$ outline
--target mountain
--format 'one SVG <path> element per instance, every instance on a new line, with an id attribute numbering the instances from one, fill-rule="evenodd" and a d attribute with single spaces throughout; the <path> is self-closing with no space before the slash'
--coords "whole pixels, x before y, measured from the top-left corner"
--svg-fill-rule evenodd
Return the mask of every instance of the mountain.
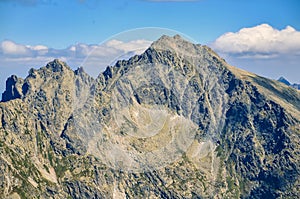
<path id="1" fill-rule="evenodd" d="M 300 90 L 300 84 L 298 84 L 294 83 L 293 85 L 292 83 L 292 87 L 297 89 Z"/>
<path id="2" fill-rule="evenodd" d="M 0 195 L 9 198 L 246 198 L 299 198 L 300 174 L 300 92 L 281 83 L 236 68 L 229 65 L 207 46 L 189 43 L 177 35 L 173 37 L 163 36 L 152 44 L 143 54 L 134 56 L 128 60 L 120 60 L 114 66 L 110 66 L 95 79 L 88 76 L 81 67 L 74 72 L 63 62 L 56 60 L 37 70 L 31 69 L 28 76 L 23 80 L 14 76 L 8 78 L 5 91 L 0 104 L 0 179 Z"/>
<path id="3" fill-rule="evenodd" d="M 287 80 L 283 77 L 280 77 L 277 81 L 281 82 L 296 89 L 300 90 L 300 84 L 295 84 L 297 83 L 292 84 Z"/>
<path id="4" fill-rule="evenodd" d="M 277 81 L 281 82 L 289 86 L 292 84 L 288 81 L 288 80 L 283 77 L 280 77 Z"/>

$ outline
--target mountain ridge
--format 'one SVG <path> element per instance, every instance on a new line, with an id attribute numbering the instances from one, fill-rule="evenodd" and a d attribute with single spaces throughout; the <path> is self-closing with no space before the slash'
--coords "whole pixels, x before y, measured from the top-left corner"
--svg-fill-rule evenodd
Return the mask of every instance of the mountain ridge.
<path id="1" fill-rule="evenodd" d="M 189 43 L 178 36 L 171 37 L 163 36 L 141 55 L 137 55 L 127 60 L 118 61 L 114 66 L 110 66 L 94 80 L 81 69 L 74 71 L 57 59 L 38 70 L 31 70 L 28 77 L 19 82 L 13 77 L 7 93 L 11 93 L 12 99 L 0 103 L 0 144 L 1 178 L 4 179 L 0 187 L 0 193 L 5 196 L 17 195 L 23 198 L 64 198 L 68 197 L 77 198 L 125 197 L 184 198 L 200 197 L 213 198 L 298 197 L 298 192 L 300 167 L 299 156 L 299 127 L 300 96 L 299 92 L 282 84 L 230 66 L 208 47 Z M 22 96 L 15 95 L 14 88 L 22 90 Z"/>

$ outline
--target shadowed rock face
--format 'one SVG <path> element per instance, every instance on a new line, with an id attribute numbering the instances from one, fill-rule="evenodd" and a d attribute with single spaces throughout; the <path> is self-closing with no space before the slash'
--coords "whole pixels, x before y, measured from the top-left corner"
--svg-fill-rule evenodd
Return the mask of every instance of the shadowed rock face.
<path id="1" fill-rule="evenodd" d="M 230 66 L 208 47 L 190 43 L 177 36 L 171 37 L 163 36 L 141 55 L 135 56 L 128 60 L 118 61 L 115 66 L 110 66 L 94 80 L 85 73 L 82 68 L 73 71 L 63 62 L 56 60 L 37 70 L 32 69 L 26 79 L 22 80 L 14 76 L 10 77 L 0 107 L 0 168 L 0 195 L 28 198 L 32 197 L 53 198 L 195 198 L 299 198 L 299 172 L 300 92 L 282 84 Z"/>
<path id="2" fill-rule="evenodd" d="M 6 89 L 4 93 L 2 95 L 2 101 L 5 102 L 13 99 L 17 99 L 22 97 L 22 88 L 21 90 L 20 85 L 22 85 L 23 81 L 21 78 L 18 78 L 14 75 L 13 75 L 7 79 L 6 84 Z"/>

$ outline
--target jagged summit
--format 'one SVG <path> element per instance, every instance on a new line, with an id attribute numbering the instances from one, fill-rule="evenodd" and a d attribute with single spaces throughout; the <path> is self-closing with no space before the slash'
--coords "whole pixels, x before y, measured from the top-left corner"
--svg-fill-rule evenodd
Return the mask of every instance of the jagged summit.
<path id="1" fill-rule="evenodd" d="M 178 35 L 176 35 L 172 37 L 164 35 L 157 40 L 158 41 L 153 42 L 150 48 L 153 48 L 157 50 L 162 50 L 175 51 L 176 53 L 193 54 L 199 54 L 203 48 L 201 47 L 204 47 L 199 44 L 194 44 L 184 39 L 184 38 L 177 34 Z"/>
<path id="2" fill-rule="evenodd" d="M 53 61 L 49 62 L 46 66 L 47 69 L 51 69 L 54 72 L 62 72 L 64 69 L 65 68 L 69 70 L 71 70 L 71 68 L 64 62 L 58 59 L 54 59 Z"/>
<path id="3" fill-rule="evenodd" d="M 45 90 L 50 92 L 54 85 L 59 85 L 60 87 L 64 86 L 66 88 L 70 88 L 75 86 L 71 84 L 76 80 L 78 82 L 84 81 L 86 85 L 91 83 L 94 79 L 86 73 L 82 67 L 80 67 L 74 71 L 64 62 L 58 59 L 54 59 L 54 60 L 46 64 L 47 65 L 38 69 L 33 69 L 33 68 L 29 70 L 28 75 L 25 79 L 20 78 L 14 75 L 8 78 L 6 82 L 6 89 L 2 95 L 2 101 L 4 102 L 9 101 L 15 99 L 23 99 L 28 95 L 33 95 L 41 89 Z"/>
<path id="4" fill-rule="evenodd" d="M 281 82 L 289 86 L 292 84 L 288 81 L 288 80 L 283 77 L 280 77 L 277 81 Z"/>
<path id="5" fill-rule="evenodd" d="M 157 64 L 159 63 L 167 65 L 170 67 L 173 65 L 180 65 L 181 70 L 185 72 L 192 72 L 187 70 L 189 70 L 193 68 L 198 70 L 204 76 L 208 75 L 210 69 L 206 67 L 209 67 L 208 60 L 211 62 L 217 62 L 216 66 L 222 68 L 227 67 L 225 60 L 219 57 L 213 50 L 206 46 L 198 44 L 194 44 L 186 40 L 179 35 L 169 36 L 164 35 L 157 40 L 158 41 L 153 42 L 151 46 L 147 49 L 140 55 L 136 55 L 128 60 L 120 60 L 116 62 L 115 66 L 109 66 L 104 72 L 105 79 L 112 77 L 113 73 L 117 73 L 124 74 L 125 71 L 134 70 L 133 68 L 139 64 L 144 64 L 148 63 Z M 191 62 L 196 62 L 197 59 L 199 63 L 195 64 L 196 65 L 190 68 Z"/>
<path id="6" fill-rule="evenodd" d="M 164 50 L 175 51 L 176 53 L 180 53 L 191 56 L 202 55 L 206 53 L 209 53 L 221 59 L 217 53 L 215 52 L 209 47 L 205 45 L 197 44 L 195 44 L 190 41 L 189 41 L 177 34 L 178 35 L 170 36 L 164 35 L 160 37 L 156 42 L 155 40 L 149 48 L 153 48 L 157 50 Z"/>
<path id="7" fill-rule="evenodd" d="M 187 45 L 195 45 L 184 39 L 184 38 L 177 34 L 178 35 L 170 36 L 164 35 L 159 38 L 159 39 L 153 42 L 151 46 L 154 47 L 161 47 L 163 49 L 168 49 L 173 48 L 177 46 L 177 47 Z"/>

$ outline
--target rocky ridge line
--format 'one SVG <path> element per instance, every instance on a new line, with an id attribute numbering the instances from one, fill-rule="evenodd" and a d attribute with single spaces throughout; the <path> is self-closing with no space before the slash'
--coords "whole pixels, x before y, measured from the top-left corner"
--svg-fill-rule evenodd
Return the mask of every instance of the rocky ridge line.
<path id="1" fill-rule="evenodd" d="M 299 198 L 298 192 L 300 167 L 299 157 L 300 107 L 300 94 L 295 90 L 279 83 L 230 66 L 208 47 L 189 43 L 178 36 L 171 37 L 163 36 L 140 56 L 135 56 L 128 60 L 118 61 L 115 66 L 110 66 L 94 81 L 80 69 L 74 72 L 61 61 L 55 60 L 39 70 L 31 70 L 28 77 L 23 80 L 11 76 L 5 95 L 7 100 L 0 103 L 0 168 L 0 194 L 6 196 L 18 196 L 22 198 L 108 198 L 119 197 L 138 198 L 142 197 L 157 198 L 281 198 Z M 106 152 L 99 156 L 87 144 L 94 144 L 106 151 L 111 152 L 98 140 L 95 144 L 91 138 L 104 138 L 106 134 L 111 142 L 109 146 L 127 147 L 130 152 L 138 151 L 145 155 L 147 151 L 159 150 L 172 139 L 167 135 L 189 135 L 185 128 L 178 131 L 169 130 L 173 125 L 171 118 L 181 118 L 184 124 L 191 122 L 197 126 L 192 142 L 178 157 L 161 167 L 150 169 L 128 171 L 120 169 Z M 158 127 L 150 124 L 148 118 L 160 116 L 166 112 L 166 117 L 160 119 L 167 121 L 156 137 L 138 138 L 136 132 L 149 133 L 143 129 Z M 91 128 L 95 134 L 83 128 L 100 124 L 99 129 Z M 134 114 L 140 115 L 137 120 Z"/>

